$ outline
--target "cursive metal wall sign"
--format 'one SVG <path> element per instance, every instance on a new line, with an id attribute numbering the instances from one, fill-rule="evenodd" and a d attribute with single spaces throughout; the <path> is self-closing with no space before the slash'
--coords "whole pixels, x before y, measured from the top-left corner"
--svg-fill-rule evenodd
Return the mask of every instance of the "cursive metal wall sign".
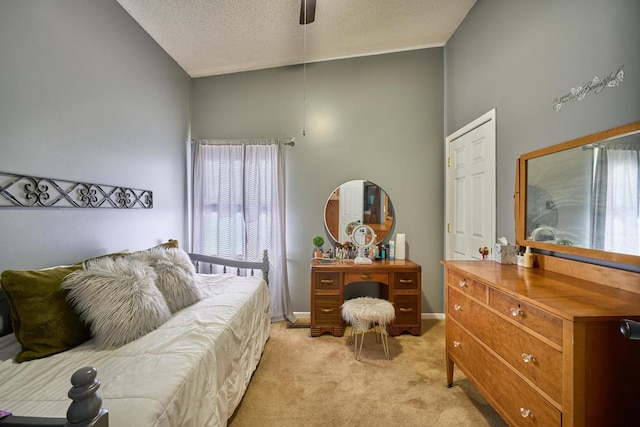
<path id="1" fill-rule="evenodd" d="M 624 75 L 623 64 L 617 71 L 613 72 L 605 78 L 601 79 L 597 76 L 583 86 L 575 88 L 571 88 L 570 92 L 554 100 L 553 108 L 557 113 L 561 109 L 563 104 L 572 101 L 581 101 L 592 91 L 597 94 L 601 92 L 608 87 L 614 87 L 619 85 L 623 81 Z"/>
<path id="2" fill-rule="evenodd" d="M 120 209 L 131 208 L 153 208 L 152 192 L 148 190 L 141 190 L 123 187 L 70 181 L 22 175 L 0 172 L 0 208 L 20 207 L 35 208 L 116 208 Z"/>

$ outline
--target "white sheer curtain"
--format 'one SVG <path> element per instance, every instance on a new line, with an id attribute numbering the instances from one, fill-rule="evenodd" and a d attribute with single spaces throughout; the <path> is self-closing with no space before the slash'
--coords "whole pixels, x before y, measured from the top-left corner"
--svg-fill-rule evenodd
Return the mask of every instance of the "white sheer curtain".
<path id="1" fill-rule="evenodd" d="M 202 140 L 195 142 L 193 150 L 193 252 L 249 260 L 261 260 L 264 249 L 269 250 L 270 268 L 271 321 L 287 320 L 296 321 L 290 306 L 286 260 L 285 217 L 285 177 L 284 150 L 282 140 Z"/>
<path id="2" fill-rule="evenodd" d="M 640 253 L 640 195 L 637 190 L 640 186 L 640 171 L 638 167 L 640 160 L 640 150 L 637 144 L 611 144 L 610 147 L 599 147 L 596 156 L 594 179 L 594 212 L 595 224 L 601 224 L 594 229 L 600 231 L 595 240 L 596 248 L 619 253 L 636 254 Z"/>
<path id="3" fill-rule="evenodd" d="M 608 179 L 606 213 L 605 250 L 622 253 L 636 254 L 640 253 L 640 201 L 638 192 L 640 177 L 638 168 L 640 151 L 636 148 L 635 150 L 627 149 L 618 149 L 608 150 Z"/>

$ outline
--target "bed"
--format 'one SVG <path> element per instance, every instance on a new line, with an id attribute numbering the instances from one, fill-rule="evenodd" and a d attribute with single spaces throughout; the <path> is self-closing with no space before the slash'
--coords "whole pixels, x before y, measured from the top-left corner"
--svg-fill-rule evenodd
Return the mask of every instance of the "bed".
<path id="1" fill-rule="evenodd" d="M 18 363 L 14 360 L 22 347 L 13 333 L 0 337 L 0 410 L 12 412 L 12 416 L 0 419 L 0 426 L 65 425 L 72 401 L 66 396 L 71 387 L 70 378 L 79 368 L 96 367 L 101 403 L 82 425 L 108 425 L 120 427 L 171 426 L 225 426 L 239 404 L 257 365 L 269 336 L 270 324 L 268 281 L 268 257 L 266 250 L 262 262 L 248 262 L 188 254 L 196 274 L 200 299 L 191 305 L 175 312 L 157 328 L 134 340 L 115 348 L 103 349 L 94 337 L 71 349 L 45 357 Z M 216 274 L 214 265 L 225 265 L 231 269 Z M 8 316 L 4 308 L 5 327 Z M 253 274 L 260 269 L 263 274 Z"/>

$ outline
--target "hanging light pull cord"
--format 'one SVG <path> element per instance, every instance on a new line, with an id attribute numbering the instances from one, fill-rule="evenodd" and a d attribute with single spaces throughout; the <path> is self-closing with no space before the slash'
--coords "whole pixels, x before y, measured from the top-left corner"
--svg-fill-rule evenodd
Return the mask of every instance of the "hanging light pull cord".
<path id="1" fill-rule="evenodd" d="M 306 38 L 307 34 L 306 15 L 307 10 L 306 7 L 306 0 L 305 0 L 304 15 L 304 21 L 305 23 L 303 31 L 303 118 L 302 135 L 306 137 Z"/>

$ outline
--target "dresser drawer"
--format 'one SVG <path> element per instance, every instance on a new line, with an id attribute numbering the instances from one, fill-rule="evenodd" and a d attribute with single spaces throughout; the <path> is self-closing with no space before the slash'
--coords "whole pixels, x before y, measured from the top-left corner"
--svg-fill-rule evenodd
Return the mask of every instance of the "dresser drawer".
<path id="1" fill-rule="evenodd" d="M 313 318 L 314 325 L 336 325 L 340 324 L 341 319 L 340 300 L 339 296 L 323 295 L 319 295 L 315 297 L 315 305 L 313 313 L 314 319 Z"/>
<path id="2" fill-rule="evenodd" d="M 563 319 L 533 305 L 522 301 L 515 297 L 494 289 L 490 289 L 489 294 L 489 303 L 492 308 L 534 331 L 546 337 L 555 343 L 561 346 L 563 343 L 562 330 L 563 332 Z"/>
<path id="3" fill-rule="evenodd" d="M 503 358 L 516 370 L 535 384 L 556 402 L 561 403 L 562 395 L 562 385 L 558 378 L 558 373 L 562 371 L 562 352 L 550 346 L 532 335 L 526 330 L 509 322 L 480 304 L 453 289 L 449 288 L 447 313 Z"/>
<path id="4" fill-rule="evenodd" d="M 372 273 L 363 272 L 359 273 L 345 273 L 345 285 L 354 282 L 378 282 L 382 283 L 389 284 L 389 277 L 387 273 Z"/>
<path id="5" fill-rule="evenodd" d="M 455 322 L 451 321 L 446 324 L 447 353 L 452 359 L 500 413 L 510 425 L 527 426 L 561 426 L 561 412 L 546 400 L 498 359 L 491 354 L 470 335 L 463 331 Z"/>
<path id="6" fill-rule="evenodd" d="M 317 272 L 314 276 L 314 281 L 315 291 L 332 290 L 340 290 L 340 273 L 334 272 Z"/>
<path id="7" fill-rule="evenodd" d="M 418 290 L 419 281 L 417 273 L 412 273 L 405 272 L 401 273 L 393 273 L 393 284 L 395 292 L 404 290 L 409 291 L 413 291 Z"/>
<path id="8" fill-rule="evenodd" d="M 467 277 L 453 270 L 448 270 L 447 284 L 453 287 L 484 302 L 487 302 L 487 285 Z"/>

